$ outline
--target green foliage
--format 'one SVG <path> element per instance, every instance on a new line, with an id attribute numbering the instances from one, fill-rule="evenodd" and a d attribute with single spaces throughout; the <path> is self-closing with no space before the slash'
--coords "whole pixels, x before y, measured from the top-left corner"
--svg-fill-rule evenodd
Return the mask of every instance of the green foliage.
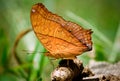
<path id="1" fill-rule="evenodd" d="M 120 59 L 120 8 L 120 4 L 119 6 L 120 0 L 37 0 L 33 1 L 27 0 L 11 0 L 7 1 L 3 0 L 0 0 L 0 81 L 50 81 L 50 74 L 53 69 L 49 59 L 44 54 L 46 51 L 42 45 L 40 43 L 33 32 L 30 33 L 23 37 L 20 41 L 18 45 L 17 50 L 18 55 L 22 61 L 22 64 L 18 64 L 16 60 L 17 59 L 12 58 L 12 51 L 14 43 L 15 40 L 18 34 L 24 30 L 31 28 L 30 17 L 30 11 L 33 4 L 40 2 L 44 3 L 47 8 L 51 11 L 60 15 L 66 19 L 67 20 L 75 22 L 87 29 L 92 29 L 93 33 L 92 37 L 93 43 L 93 51 L 84 54 L 79 56 L 85 65 L 92 59 L 99 61 L 105 61 L 113 63 L 118 62 Z M 23 50 L 28 50 L 24 52 Z M 56 65 L 58 62 L 57 60 Z"/>

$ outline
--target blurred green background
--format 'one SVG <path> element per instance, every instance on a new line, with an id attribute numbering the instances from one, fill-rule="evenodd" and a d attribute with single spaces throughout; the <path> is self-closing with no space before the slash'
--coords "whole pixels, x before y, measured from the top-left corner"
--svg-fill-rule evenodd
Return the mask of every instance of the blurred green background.
<path id="1" fill-rule="evenodd" d="M 21 32 L 31 28 L 30 17 L 30 12 L 32 5 L 33 5 L 39 2 L 43 3 L 49 10 L 63 17 L 64 19 L 75 22 L 87 29 L 92 29 L 94 33 L 92 34 L 93 46 L 93 50 L 90 52 L 85 53 L 79 56 L 79 57 L 83 62 L 84 65 L 87 65 L 91 59 L 93 59 L 97 61 L 106 61 L 111 63 L 115 63 L 119 61 L 120 59 L 120 0 L 0 0 L 0 81 L 50 81 L 50 74 L 53 69 L 53 66 L 50 59 L 42 54 L 46 51 L 45 50 L 38 40 L 33 31 L 24 36 L 20 41 L 17 48 L 17 53 L 21 61 L 21 63 L 17 63 L 17 59 L 11 57 L 13 56 L 12 51 L 14 43 L 16 38 L 20 33 Z M 57 65 L 58 61 L 57 60 L 53 60 L 51 61 L 55 64 L 53 65 Z M 29 55 L 28 52 L 32 52 Z"/>

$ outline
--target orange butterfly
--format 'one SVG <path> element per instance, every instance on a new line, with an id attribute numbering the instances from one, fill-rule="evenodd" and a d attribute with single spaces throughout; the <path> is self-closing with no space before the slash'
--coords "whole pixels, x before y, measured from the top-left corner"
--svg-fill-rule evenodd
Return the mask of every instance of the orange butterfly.
<path id="1" fill-rule="evenodd" d="M 79 25 L 69 21 L 66 21 L 61 17 L 48 11 L 42 3 L 38 3 L 33 6 L 31 12 L 31 21 L 33 29 L 35 33 L 40 41 L 48 51 L 49 53 L 45 54 L 48 56 L 52 57 L 57 58 L 72 59 L 84 52 L 87 51 L 91 50 L 92 48 L 91 34 L 92 32 L 93 31 L 84 29 L 80 26 Z"/>

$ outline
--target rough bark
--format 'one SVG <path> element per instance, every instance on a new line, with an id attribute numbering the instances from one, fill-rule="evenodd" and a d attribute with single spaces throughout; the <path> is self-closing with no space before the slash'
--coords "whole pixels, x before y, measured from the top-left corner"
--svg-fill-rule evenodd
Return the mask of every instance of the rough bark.
<path id="1" fill-rule="evenodd" d="M 94 62 L 90 63 L 89 68 L 87 67 L 83 67 L 83 63 L 79 60 L 77 59 L 73 60 L 70 60 L 66 59 L 68 60 L 61 60 L 58 67 L 51 73 L 51 81 L 120 81 L 120 62 L 113 65 L 114 64 L 111 64 L 103 62 L 96 62 L 96 63 Z"/>
<path id="2" fill-rule="evenodd" d="M 84 69 L 83 64 L 80 60 L 76 59 L 74 60 L 61 60 L 58 67 L 52 72 L 51 76 L 51 80 L 54 81 L 82 81 L 83 77 L 92 76 L 93 75 L 91 71 L 87 68 L 85 68 Z"/>

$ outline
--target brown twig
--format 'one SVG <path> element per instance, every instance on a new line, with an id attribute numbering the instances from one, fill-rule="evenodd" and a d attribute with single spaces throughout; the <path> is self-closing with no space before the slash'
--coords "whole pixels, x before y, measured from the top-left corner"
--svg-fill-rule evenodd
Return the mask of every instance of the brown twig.
<path id="1" fill-rule="evenodd" d="M 83 63 L 78 59 L 71 60 L 65 59 L 67 60 L 61 60 L 58 67 L 52 72 L 51 76 L 51 80 L 54 81 L 82 81 L 84 76 L 85 77 L 93 76 L 92 72 L 88 69 L 83 67 Z"/>
<path id="2" fill-rule="evenodd" d="M 32 31 L 32 29 L 28 29 L 24 31 L 23 31 L 17 36 L 15 41 L 14 44 L 12 51 L 12 55 L 10 56 L 13 56 L 16 60 L 18 64 L 21 64 L 22 63 L 20 59 L 17 54 L 17 51 L 16 50 L 18 45 L 21 38 L 31 31 Z"/>

